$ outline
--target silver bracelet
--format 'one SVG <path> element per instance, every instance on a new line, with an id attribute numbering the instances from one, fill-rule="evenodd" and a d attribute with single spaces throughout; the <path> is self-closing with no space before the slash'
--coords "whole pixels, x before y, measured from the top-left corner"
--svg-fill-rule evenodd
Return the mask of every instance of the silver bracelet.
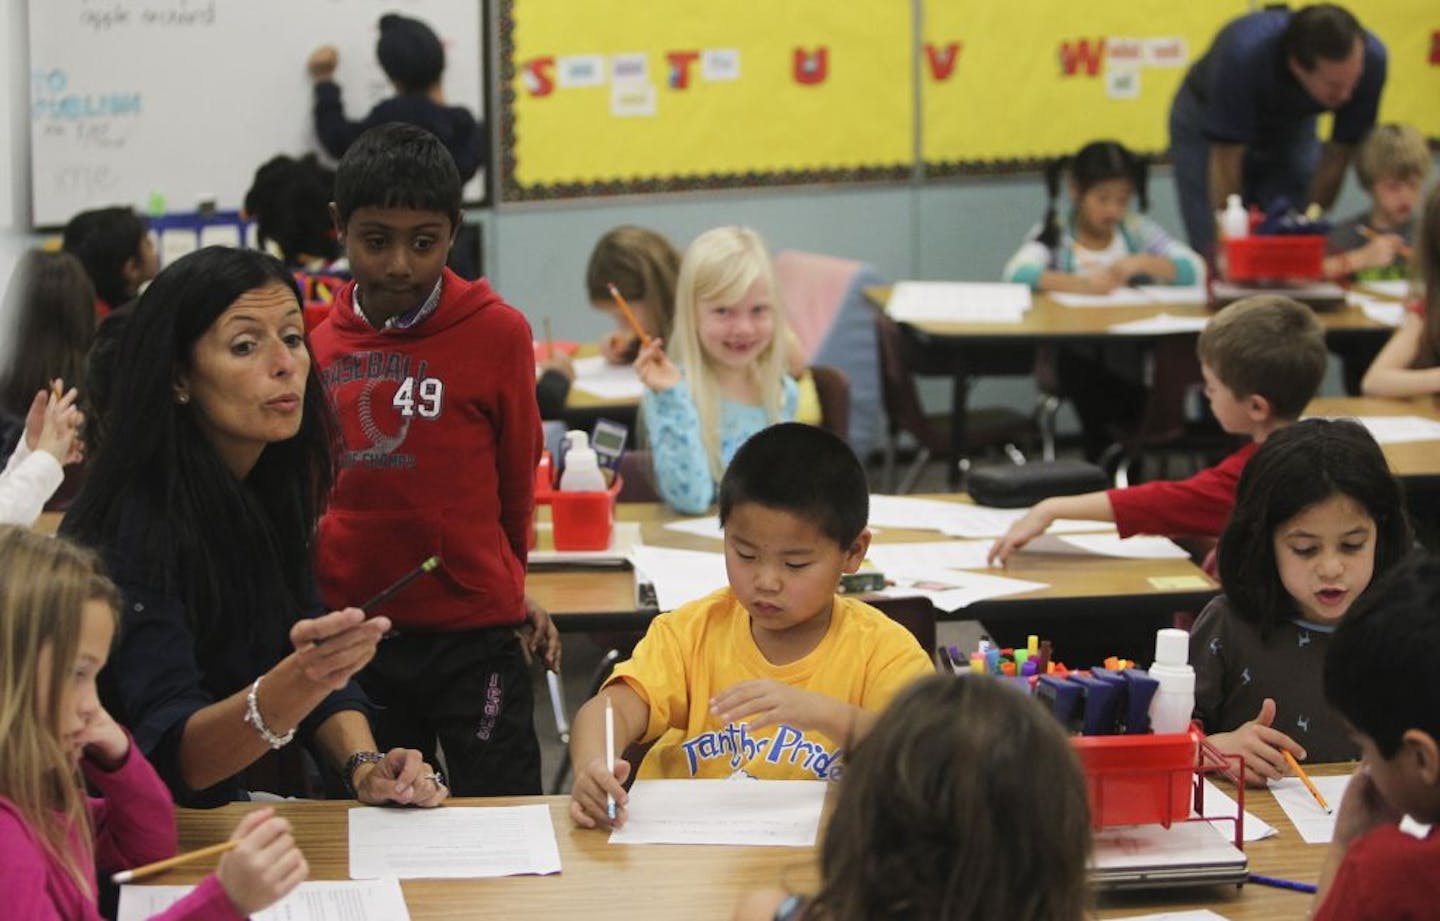
<path id="1" fill-rule="evenodd" d="M 258 692 L 263 676 L 256 678 L 247 695 L 247 709 L 243 720 L 253 727 L 265 742 L 274 750 L 278 750 L 292 741 L 295 735 L 296 729 L 292 728 L 283 734 L 277 734 L 270 730 L 266 725 L 260 713 L 258 705 Z"/>

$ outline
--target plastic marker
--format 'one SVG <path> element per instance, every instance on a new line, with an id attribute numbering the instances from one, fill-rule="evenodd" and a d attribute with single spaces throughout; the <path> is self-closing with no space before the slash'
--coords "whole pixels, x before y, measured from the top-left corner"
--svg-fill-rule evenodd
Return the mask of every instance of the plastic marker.
<path id="1" fill-rule="evenodd" d="M 360 606 L 368 614 L 373 610 L 391 599 L 416 579 L 422 575 L 438 568 L 441 563 L 441 556 L 433 555 L 425 560 L 416 567 Z"/>
<path id="2" fill-rule="evenodd" d="M 985 674 L 987 670 L 985 657 L 982 653 L 976 652 L 970 656 L 970 669 L 972 673 L 981 674 Z"/>
<path id="3" fill-rule="evenodd" d="M 1327 815 L 1332 815 L 1333 811 L 1323 796 L 1306 773 L 1288 750 L 1281 749 L 1282 754 L 1294 773 L 1304 784 L 1314 798 Z"/>
<path id="4" fill-rule="evenodd" d="M 606 695 L 605 716 L 606 756 L 607 771 L 613 775 L 615 756 L 614 727 L 614 714 L 611 698 Z M 616 807 L 613 795 L 607 792 L 606 799 L 607 817 L 613 821 L 616 816 Z"/>
<path id="5" fill-rule="evenodd" d="M 608 291 L 620 309 L 625 319 L 639 338 L 643 346 L 649 346 L 651 338 L 638 321 L 624 297 L 620 293 L 617 287 L 612 282 L 607 284 Z"/>
<path id="6" fill-rule="evenodd" d="M 1313 894 L 1317 892 L 1317 886 L 1313 884 L 1256 874 L 1249 874 L 1247 878 L 1251 883 L 1299 892 Z"/>
<path id="7" fill-rule="evenodd" d="M 1039 636 L 1031 634 L 1027 638 L 1027 652 L 1028 656 L 1033 657 L 1037 655 L 1039 651 Z"/>

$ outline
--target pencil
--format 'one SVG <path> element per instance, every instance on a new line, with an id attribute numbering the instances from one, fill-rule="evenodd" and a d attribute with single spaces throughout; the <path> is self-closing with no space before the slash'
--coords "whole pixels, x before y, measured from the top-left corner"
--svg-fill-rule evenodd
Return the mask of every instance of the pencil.
<path id="1" fill-rule="evenodd" d="M 627 321 L 639 338 L 643 346 L 649 346 L 651 339 L 639 322 L 625 299 L 620 293 L 616 286 L 612 282 L 607 285 L 609 292 Z"/>
<path id="2" fill-rule="evenodd" d="M 437 554 L 428 558 L 416 567 L 361 605 L 361 609 L 368 614 L 374 609 L 388 601 L 422 575 L 432 571 L 440 565 L 442 559 Z"/>
<path id="3" fill-rule="evenodd" d="M 1357 226 L 1358 232 L 1368 240 L 1373 240 L 1382 235 L 1366 225 L 1361 224 Z M 1402 242 L 1397 245 L 1397 249 L 1405 258 L 1409 258 L 1412 251 L 1410 246 Z"/>
<path id="4" fill-rule="evenodd" d="M 1313 884 L 1257 874 L 1248 874 L 1248 881 L 1257 884 L 1299 892 L 1312 894 L 1317 892 L 1317 886 Z"/>
<path id="5" fill-rule="evenodd" d="M 222 854 L 236 847 L 240 840 L 236 839 L 209 846 L 135 868 L 118 872 L 112 875 L 112 883 L 119 885 L 161 873 L 173 867 L 199 859 Z"/>
<path id="6" fill-rule="evenodd" d="M 1334 813 L 1323 796 L 1306 773 L 1288 750 L 1281 749 L 1282 754 L 1292 770 L 1303 783 L 1327 815 Z"/>
<path id="7" fill-rule="evenodd" d="M 611 698 L 607 694 L 605 710 L 606 760 L 607 770 L 613 774 L 615 758 L 614 727 L 614 716 Z M 613 796 L 607 792 L 606 801 L 608 818 L 614 820 L 616 816 L 616 808 Z"/>

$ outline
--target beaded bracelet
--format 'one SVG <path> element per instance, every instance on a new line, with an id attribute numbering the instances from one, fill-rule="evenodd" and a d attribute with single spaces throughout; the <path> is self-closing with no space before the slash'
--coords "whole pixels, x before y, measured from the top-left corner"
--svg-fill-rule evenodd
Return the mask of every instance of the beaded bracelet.
<path id="1" fill-rule="evenodd" d="M 258 705 L 258 692 L 263 676 L 256 678 L 247 695 L 247 709 L 243 720 L 253 727 L 265 742 L 275 751 L 292 742 L 297 729 L 293 728 L 282 734 L 277 734 L 270 730 L 263 720 Z"/>

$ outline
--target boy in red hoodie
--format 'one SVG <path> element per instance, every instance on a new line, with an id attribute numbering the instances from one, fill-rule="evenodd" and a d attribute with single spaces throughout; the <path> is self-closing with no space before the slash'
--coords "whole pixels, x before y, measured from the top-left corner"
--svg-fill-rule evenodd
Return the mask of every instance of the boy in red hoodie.
<path id="1" fill-rule="evenodd" d="M 392 123 L 369 130 L 351 146 L 337 168 L 333 216 L 354 276 L 310 341 L 341 430 L 340 472 L 319 532 L 317 569 L 324 598 L 358 605 L 433 554 L 442 556 L 442 567 L 366 614 L 385 613 L 400 634 L 384 643 L 359 681 L 380 709 L 372 723 L 381 747 L 412 746 L 432 757 L 438 737 L 456 795 L 539 794 L 540 763 L 525 650 L 515 631 L 527 623 L 524 577 L 535 468 L 543 442 L 536 403 L 532 334 L 524 318 L 483 280 L 467 282 L 444 267 L 459 219 L 462 184 L 453 160 L 438 139 L 418 127 Z M 531 608 L 535 643 L 548 665 L 557 665 L 558 640 L 543 611 Z"/>

